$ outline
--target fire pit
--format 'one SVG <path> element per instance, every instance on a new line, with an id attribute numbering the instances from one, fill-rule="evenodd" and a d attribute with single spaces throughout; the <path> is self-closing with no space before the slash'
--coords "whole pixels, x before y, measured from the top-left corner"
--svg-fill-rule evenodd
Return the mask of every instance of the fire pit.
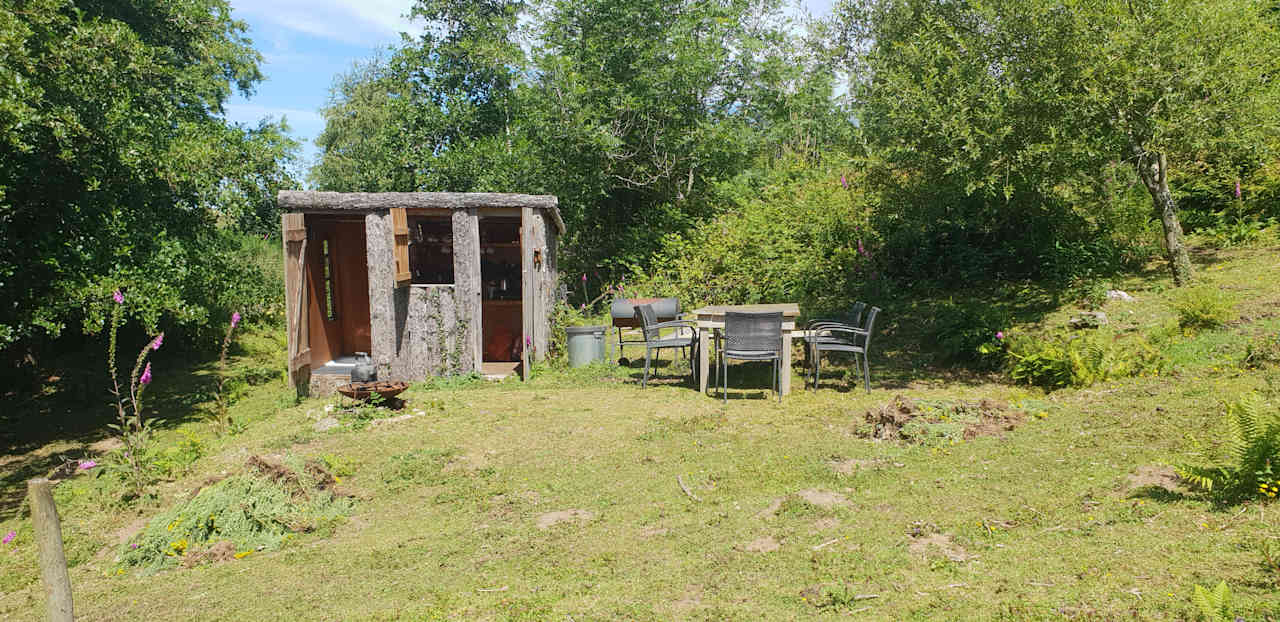
<path id="1" fill-rule="evenodd" d="M 355 399 L 366 399 L 375 393 L 379 394 L 384 398 L 392 398 L 408 388 L 408 383 L 401 381 L 374 381 L 368 382 L 348 383 L 337 388 L 338 392 L 345 396 Z"/>

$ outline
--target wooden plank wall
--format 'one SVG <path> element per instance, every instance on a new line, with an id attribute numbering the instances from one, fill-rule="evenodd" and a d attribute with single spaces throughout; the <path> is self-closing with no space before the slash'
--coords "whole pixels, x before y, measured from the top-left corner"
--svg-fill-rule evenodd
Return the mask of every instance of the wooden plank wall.
<path id="1" fill-rule="evenodd" d="M 282 234 L 284 250 L 284 264 L 289 378 L 292 387 L 300 394 L 306 394 L 310 379 L 310 346 L 305 277 L 306 233 L 304 214 L 287 213 L 282 215 Z"/>

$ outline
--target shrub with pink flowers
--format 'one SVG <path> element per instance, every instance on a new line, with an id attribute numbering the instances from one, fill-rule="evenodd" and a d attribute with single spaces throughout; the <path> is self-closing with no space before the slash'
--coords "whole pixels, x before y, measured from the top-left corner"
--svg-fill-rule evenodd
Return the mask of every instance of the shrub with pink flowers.
<path id="1" fill-rule="evenodd" d="M 160 333 L 151 338 L 140 350 L 127 383 L 122 385 L 116 364 L 119 329 L 123 322 L 123 310 L 126 300 L 125 295 L 118 289 L 111 295 L 114 303 L 110 318 L 108 352 L 108 369 L 111 379 L 110 391 L 117 417 L 116 422 L 108 425 L 120 436 L 123 443 L 119 470 L 123 471 L 133 488 L 135 494 L 141 494 L 143 488 L 149 481 L 149 470 L 146 459 L 147 449 L 151 434 L 150 421 L 145 418 L 143 407 L 143 394 L 153 380 L 152 365 L 146 359 L 150 353 L 158 350 L 163 342 L 164 333 Z"/>

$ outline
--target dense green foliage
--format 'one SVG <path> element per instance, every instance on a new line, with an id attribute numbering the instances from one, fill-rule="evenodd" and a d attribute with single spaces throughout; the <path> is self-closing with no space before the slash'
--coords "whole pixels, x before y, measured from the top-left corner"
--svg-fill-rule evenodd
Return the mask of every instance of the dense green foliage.
<path id="1" fill-rule="evenodd" d="M 958 3 L 923 0 L 847 0 L 838 7 L 867 137 L 888 170 L 877 178 L 893 197 L 882 215 L 888 252 L 905 259 L 915 254 L 907 272 L 935 272 L 950 260 L 979 274 L 1032 272 L 1047 262 L 1035 250 L 1092 243 L 1089 261 L 1105 265 L 1114 251 L 1114 228 L 1100 215 L 1114 199 L 1107 170 L 1122 162 L 1140 177 L 1164 230 L 1165 250 L 1177 283 L 1189 281 L 1190 273 L 1168 171 L 1179 166 L 1213 168 L 1220 183 L 1274 159 L 1280 96 L 1280 39 L 1276 12 L 1256 0 L 1156 0 L 1148 2 L 1028 0 Z M 996 259 L 987 265 L 970 256 L 976 252 Z"/>
<path id="2" fill-rule="evenodd" d="M 605 270 L 607 280 L 647 265 L 668 234 L 681 234 L 724 210 L 719 192 L 725 182 L 749 169 L 756 156 L 792 150 L 813 158 L 834 141 L 847 141 L 853 127 L 832 96 L 837 76 L 812 69 L 820 65 L 820 46 L 806 45 L 789 32 L 774 0 L 730 0 L 712 3 L 643 0 L 527 3 L 496 0 L 477 3 L 423 0 L 412 11 L 431 25 L 421 37 L 340 77 L 335 84 L 325 133 L 318 142 L 324 151 L 311 177 L 318 188 L 338 190 L 408 190 L 533 192 L 556 194 L 568 226 L 561 264 L 569 272 Z"/>
<path id="3" fill-rule="evenodd" d="M 242 295 L 256 274 L 238 263 L 236 231 L 260 235 L 277 227 L 274 189 L 291 182 L 283 170 L 297 145 L 284 135 L 284 125 L 265 122 L 256 127 L 233 126 L 221 118 L 223 103 L 234 89 L 247 94 L 261 77 L 258 56 L 224 0 L 197 0 L 189 2 L 18 0 L 0 6 L 0 233 L 7 242 L 0 251 L 0 283 L 8 301 L 0 311 L 0 346 L 58 335 L 63 328 L 83 323 L 91 330 L 101 327 L 102 309 L 114 289 L 121 288 L 135 303 L 129 311 L 153 330 L 160 322 L 198 327 L 251 299 Z"/>
<path id="4" fill-rule="evenodd" d="M 725 210 L 687 232 L 667 234 L 648 267 L 637 267 L 630 284 L 636 294 L 677 296 L 683 300 L 719 304 L 761 303 L 795 299 L 811 311 L 842 311 L 864 285 L 878 277 L 870 248 L 876 247 L 874 233 L 866 226 L 870 208 L 867 195 L 860 190 L 855 161 L 834 153 L 816 164 L 792 156 L 750 170 L 720 184 L 717 190 Z"/>

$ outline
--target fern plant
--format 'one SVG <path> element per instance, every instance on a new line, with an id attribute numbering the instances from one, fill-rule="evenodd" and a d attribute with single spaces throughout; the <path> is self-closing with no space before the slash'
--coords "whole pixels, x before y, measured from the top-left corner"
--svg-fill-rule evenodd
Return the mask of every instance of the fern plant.
<path id="1" fill-rule="evenodd" d="M 1232 615 L 1230 606 L 1231 594 L 1229 589 L 1225 582 L 1221 582 L 1211 590 L 1196 584 L 1192 597 L 1192 601 L 1205 621 L 1209 622 L 1231 622 L 1235 619 Z"/>
<path id="2" fill-rule="evenodd" d="M 1174 468 L 1181 478 L 1217 498 L 1220 502 L 1230 504 L 1253 498 L 1275 498 L 1280 486 L 1278 471 L 1280 467 L 1280 411 L 1265 404 L 1258 394 L 1252 393 L 1226 405 L 1227 462 L 1207 465 L 1180 465 Z"/>

